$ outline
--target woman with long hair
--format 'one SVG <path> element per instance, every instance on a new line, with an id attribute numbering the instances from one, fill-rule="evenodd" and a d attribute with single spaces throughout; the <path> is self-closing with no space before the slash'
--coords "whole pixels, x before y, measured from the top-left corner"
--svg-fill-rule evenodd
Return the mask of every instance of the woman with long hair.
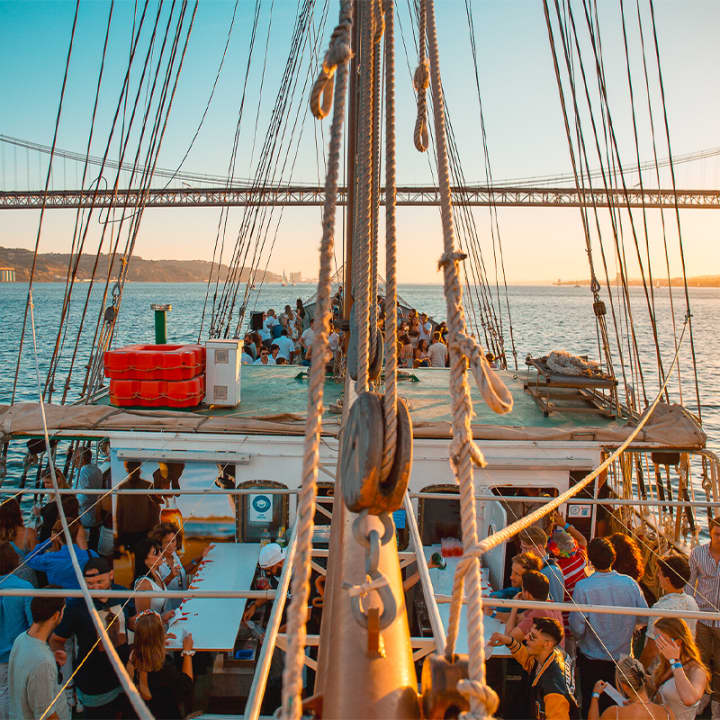
<path id="1" fill-rule="evenodd" d="M 184 714 L 180 707 L 192 689 L 194 680 L 192 662 L 192 655 L 194 655 L 192 634 L 183 636 L 182 669 L 178 670 L 172 659 L 165 651 L 166 635 L 161 615 L 152 610 L 145 610 L 136 618 L 134 644 L 126 666 L 129 675 L 136 683 L 139 691 L 155 718 L 162 719 L 183 717 L 191 709 L 186 706 Z"/>
<path id="2" fill-rule="evenodd" d="M 36 535 L 35 531 L 29 528 L 25 527 L 19 502 L 17 498 L 13 498 L 0 505 L 0 542 L 8 542 L 22 560 L 36 544 Z"/>
<path id="3" fill-rule="evenodd" d="M 163 591 L 167 589 L 160 574 L 160 569 L 162 562 L 162 557 L 160 545 L 156 540 L 146 537 L 139 540 L 134 547 L 135 559 L 135 568 L 134 589 L 138 591 Z M 162 615 L 163 622 L 167 622 L 175 610 L 165 610 L 165 599 L 161 597 L 146 598 L 136 597 L 135 602 L 136 610 L 141 614 L 147 610 L 152 610 Z"/>
<path id="4" fill-rule="evenodd" d="M 428 350 L 428 342 L 425 338 L 421 338 L 414 352 L 414 367 L 430 367 L 430 356 Z"/>
<path id="5" fill-rule="evenodd" d="M 616 686 L 627 700 L 623 706 L 611 705 L 600 715 L 600 696 L 609 684 L 602 680 L 597 681 L 593 688 L 592 697 L 588 713 L 588 720 L 677 720 L 671 709 L 665 707 L 652 701 L 650 697 L 651 693 L 651 683 L 641 663 L 636 659 L 630 656 L 624 656 L 616 663 L 615 680 Z"/>
<path id="6" fill-rule="evenodd" d="M 653 675 L 653 683 L 656 690 L 656 699 L 672 710 L 677 720 L 694 720 L 699 710 L 700 702 L 710 681 L 709 671 L 702 661 L 698 648 L 687 624 L 683 619 L 674 617 L 658 618 L 654 627 L 656 645 L 659 652 L 660 661 Z"/>
<path id="7" fill-rule="evenodd" d="M 608 538 L 615 550 L 616 554 L 616 558 L 613 564 L 613 570 L 621 574 L 628 575 L 638 582 L 642 579 L 645 569 L 645 565 L 640 548 L 637 543 L 629 534 L 618 532 L 613 534 Z"/>

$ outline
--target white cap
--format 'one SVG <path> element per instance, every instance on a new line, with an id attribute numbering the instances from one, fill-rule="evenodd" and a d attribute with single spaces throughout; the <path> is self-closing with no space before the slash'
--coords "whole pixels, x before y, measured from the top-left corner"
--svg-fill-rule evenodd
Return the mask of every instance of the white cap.
<path id="1" fill-rule="evenodd" d="M 285 550 L 277 543 L 269 543 L 262 547 L 259 554 L 258 563 L 261 568 L 266 568 L 271 567 L 285 560 Z"/>

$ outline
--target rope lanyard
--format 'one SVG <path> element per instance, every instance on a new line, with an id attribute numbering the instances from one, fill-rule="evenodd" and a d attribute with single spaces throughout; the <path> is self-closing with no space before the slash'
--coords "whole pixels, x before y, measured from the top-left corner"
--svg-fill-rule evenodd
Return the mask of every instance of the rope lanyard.
<path id="1" fill-rule="evenodd" d="M 296 524 L 297 536 L 291 588 L 292 597 L 288 611 L 288 642 L 283 680 L 283 696 L 281 714 L 282 720 L 299 720 L 302 712 L 301 700 L 310 576 L 311 572 L 312 537 L 314 524 L 325 374 L 325 357 L 327 350 L 331 307 L 330 302 L 335 223 L 341 150 L 348 80 L 348 63 L 352 55 L 351 40 L 353 6 L 351 0 L 341 0 L 339 22 L 333 33 L 328 51 L 323 62 L 323 69 L 316 85 L 326 86 L 335 73 L 337 77 L 334 89 L 334 111 L 331 127 L 322 226 L 323 230 L 320 251 L 320 266 L 317 295 L 317 306 L 309 382 L 307 419 L 305 428 L 302 485 L 298 500 Z"/>

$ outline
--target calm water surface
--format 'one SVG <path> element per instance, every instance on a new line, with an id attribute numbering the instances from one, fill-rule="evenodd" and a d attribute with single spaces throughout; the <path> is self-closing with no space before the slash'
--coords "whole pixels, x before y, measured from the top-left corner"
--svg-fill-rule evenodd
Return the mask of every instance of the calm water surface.
<path id="1" fill-rule="evenodd" d="M 598 358 L 598 346 L 589 288 L 516 286 L 509 289 L 512 325 L 520 371 L 525 371 L 524 357 L 528 354 L 539 355 L 560 348 Z M 126 286 L 114 345 L 153 341 L 154 331 L 151 303 L 171 303 L 172 310 L 168 317 L 168 342 L 196 342 L 206 294 L 205 283 L 130 283 Z M 703 421 L 711 449 L 720 452 L 720 369 L 717 330 L 720 325 L 720 289 L 692 289 L 691 298 Z M 26 284 L 0 284 L 0 324 L 3 340 L 0 346 L 0 404 L 10 402 L 27 291 Z M 34 286 L 34 295 L 40 370 L 43 381 L 57 336 L 64 283 L 41 283 Z M 646 393 L 651 401 L 657 392 L 658 382 L 652 336 L 641 288 L 632 288 L 631 293 L 639 346 L 646 363 L 645 373 Z M 279 310 L 299 297 L 305 300 L 315 292 L 314 284 L 293 286 L 265 285 L 250 299 L 249 308 Z M 442 287 L 435 285 L 406 285 L 399 288 L 400 295 L 410 304 L 440 320 L 446 317 Z M 56 388 L 63 388 L 88 286 L 80 282 L 76 287 Z M 73 375 L 73 387 L 81 382 L 101 302 L 100 293 L 94 291 L 91 297 Z M 31 335 L 27 335 L 21 362 L 16 401 L 36 401 L 37 391 Z M 656 312 L 664 360 L 668 366 L 675 350 L 667 289 L 658 289 Z M 696 411 L 695 394 L 687 334 L 681 356 L 680 372 L 684 400 L 691 410 Z M 676 322 L 681 327 L 685 313 L 684 301 L 679 290 L 674 290 Z M 672 382 L 676 399 L 679 385 L 675 376 Z M 506 313 L 502 319 L 507 333 L 508 323 Z M 626 332 L 622 342 L 627 356 Z M 612 323 L 608 304 L 608 323 Z"/>

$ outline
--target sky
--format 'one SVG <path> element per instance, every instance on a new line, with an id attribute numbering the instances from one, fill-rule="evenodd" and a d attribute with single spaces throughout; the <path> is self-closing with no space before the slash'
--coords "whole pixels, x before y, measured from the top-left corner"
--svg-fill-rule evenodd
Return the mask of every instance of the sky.
<path id="1" fill-rule="evenodd" d="M 182 171 L 226 175 L 241 105 L 242 109 L 235 177 L 253 176 L 288 54 L 298 4 L 285 0 L 258 0 L 259 13 L 250 71 L 245 79 L 256 1 L 203 0 L 199 5 L 157 166 L 175 169 L 190 146 Z M 494 180 L 568 174 L 571 166 L 541 0 L 468 0 L 473 13 L 480 87 Z M 0 113 L 0 134 L 45 145 L 52 142 L 75 7 L 75 2 L 0 2 Z M 716 123 L 720 113 L 720 91 L 716 79 L 720 50 L 716 37 L 720 21 L 720 2 L 657 0 L 655 9 L 672 149 L 675 156 L 720 146 Z M 587 257 L 579 210 L 572 208 L 505 208 L 497 211 L 507 281 L 524 283 L 587 278 Z M 465 0 L 442 0 L 436 4 L 443 85 L 467 182 L 485 183 L 479 109 Z M 56 147 L 81 153 L 86 149 L 110 3 L 81 0 Z M 211 259 L 216 239 L 219 209 L 147 209 L 134 252 L 145 258 Z M 397 0 L 398 185 L 433 183 L 435 159 L 414 149 L 415 100 L 410 75 L 418 61 L 407 0 Z M 316 74 L 319 61 L 308 52 L 301 63 L 293 115 L 299 109 L 298 122 L 285 138 L 289 159 L 282 176 L 283 181 L 322 183 L 330 119 L 318 122 L 307 113 L 306 79 Z M 623 165 L 635 164 L 635 151 L 618 0 L 600 0 L 599 10 L 608 97 Z M 398 208 L 399 282 L 440 282 L 436 264 L 443 245 L 438 208 Z M 115 1 L 91 153 L 101 156 L 108 136 L 128 60 L 133 20 L 138 21 L 141 2 Z M 268 268 L 316 276 L 321 229 L 319 208 L 285 208 Z M 720 212 L 681 211 L 682 236 L 688 275 L 720 274 Z M 0 190 L 42 188 L 47 157 L 0 141 Z M 652 148 L 634 0 L 624 0 L 641 160 L 652 159 Z M 0 246 L 33 248 L 39 224 L 36 211 L 0 211 Z M 40 251 L 68 252 L 76 212 L 52 210 L 44 217 Z M 648 0 L 638 0 L 645 28 L 651 100 L 661 159 L 667 156 L 649 23 Z M 715 157 L 677 166 L 678 187 L 718 188 L 720 161 Z M 337 18 L 337 0 L 316 1 L 313 27 L 323 50 Z M 649 253 L 654 267 L 665 268 L 659 212 L 646 214 Z M 56 159 L 52 187 L 76 187 L 79 183 L 79 163 Z M 488 208 L 473 209 L 484 257 L 494 263 Z M 679 243 L 672 213 L 665 216 L 672 276 L 680 274 Z M 235 18 L 221 74 L 198 136 L 192 142 L 212 90 L 234 12 Z M 228 223 L 228 248 L 240 227 L 241 210 L 232 210 Z M 603 237 L 612 242 L 607 212 L 599 219 Z M 635 212 L 635 230 L 644 246 L 643 216 Z M 139 86 L 139 70 L 130 82 L 147 96 L 149 83 Z M 148 7 L 145 31 L 159 6 L 154 1 Z M 622 224 L 627 243 L 632 242 L 632 229 L 626 217 Z M 583 113 L 586 141 L 592 144 L 587 115 Z M 88 245 L 99 242 L 100 225 L 96 225 Z M 171 2 L 161 8 L 161 22 L 166 22 Z M 110 156 L 119 155 L 116 133 Z M 631 251 L 630 274 L 637 275 Z M 663 170 L 662 185 L 670 181 Z"/>

